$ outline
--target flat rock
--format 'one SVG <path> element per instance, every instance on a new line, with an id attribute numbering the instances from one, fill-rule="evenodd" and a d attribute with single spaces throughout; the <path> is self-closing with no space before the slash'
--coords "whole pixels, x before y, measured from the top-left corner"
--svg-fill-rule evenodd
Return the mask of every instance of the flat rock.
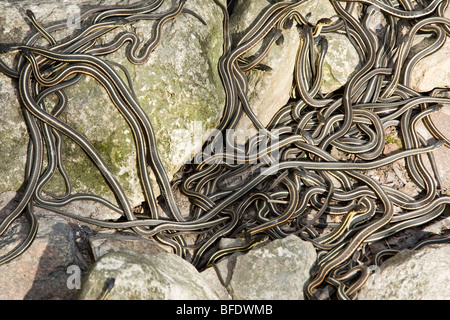
<path id="1" fill-rule="evenodd" d="M 296 300 L 303 299 L 303 286 L 305 282 L 309 277 L 309 271 L 316 258 L 316 253 L 312 244 L 304 241 L 296 236 L 289 236 L 283 239 L 275 240 L 264 246 L 252 250 L 244 255 L 239 255 L 236 259 L 235 267 L 233 269 L 231 279 L 227 289 L 232 295 L 233 299 L 264 300 Z"/>

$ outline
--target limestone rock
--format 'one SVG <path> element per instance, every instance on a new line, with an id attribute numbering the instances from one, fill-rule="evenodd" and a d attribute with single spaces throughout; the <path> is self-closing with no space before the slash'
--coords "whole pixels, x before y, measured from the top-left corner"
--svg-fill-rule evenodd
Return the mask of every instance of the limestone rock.
<path id="1" fill-rule="evenodd" d="M 357 51 L 351 44 L 346 36 L 341 34 L 327 34 L 326 37 L 328 41 L 328 50 L 325 59 L 323 75 L 323 82 L 320 91 L 324 94 L 326 94 L 334 91 L 345 85 L 351 76 L 359 67 L 359 59 Z"/>
<path id="2" fill-rule="evenodd" d="M 450 88 L 450 61 L 449 57 L 450 53 L 450 44 L 447 40 L 442 47 L 436 52 L 418 61 L 411 73 L 411 80 L 410 84 L 411 88 L 417 91 L 422 92 L 430 91 L 435 88 Z M 431 36 L 432 40 L 425 38 L 416 46 L 422 49 L 424 45 L 431 45 L 432 42 L 436 40 Z M 446 18 L 450 18 L 450 10 L 447 9 L 444 15 Z"/>
<path id="3" fill-rule="evenodd" d="M 443 47 L 436 52 L 418 61 L 411 74 L 411 88 L 419 92 L 428 92 L 435 88 L 450 88 L 450 59 L 448 58 L 450 54 L 450 45 L 447 41 Z"/>
<path id="4" fill-rule="evenodd" d="M 78 299 L 96 299 L 100 294 L 107 278 L 115 278 L 115 284 L 108 298 L 112 300 L 116 299 L 133 300 L 212 300 L 218 298 L 207 282 L 192 265 L 172 253 L 162 252 L 151 254 L 139 254 L 131 252 L 113 252 L 104 255 L 93 265 L 83 280 L 81 289 L 77 296 Z"/>
<path id="5" fill-rule="evenodd" d="M 294 26 L 290 29 L 283 31 L 284 42 L 280 45 L 275 44 L 261 63 L 270 67 L 273 71 L 267 72 L 256 70 L 251 70 L 245 73 L 247 78 L 249 87 L 248 94 L 249 104 L 264 126 L 267 125 L 273 116 L 289 99 L 293 81 L 295 62 L 300 43 L 299 33 Z M 359 58 L 356 50 L 345 36 L 337 34 L 326 34 L 329 46 L 325 60 L 322 86 L 320 91 L 325 94 L 335 90 L 344 85 L 358 66 Z M 251 1 L 239 0 L 234 8 L 230 20 L 231 29 L 234 42 L 238 41 L 253 24 L 256 17 L 271 4 L 280 1 L 274 0 L 269 2 L 265 0 Z M 310 13 L 309 21 L 314 24 L 321 18 L 330 17 L 337 14 L 329 1 L 317 0 L 310 0 L 297 10 L 305 16 Z M 236 137 L 244 137 L 243 141 L 256 133 L 249 118 L 245 116 L 239 121 Z M 259 51 L 262 45 L 258 45 L 248 53 L 249 57 Z"/>
<path id="6" fill-rule="evenodd" d="M 231 279 L 227 289 L 232 295 L 234 299 L 265 300 L 294 300 L 303 299 L 303 286 L 305 282 L 309 277 L 309 271 L 316 258 L 316 253 L 312 244 L 302 241 L 298 236 L 289 236 L 283 239 L 273 241 L 262 247 L 256 248 L 245 254 L 237 257 L 235 266 L 233 270 Z"/>
<path id="7" fill-rule="evenodd" d="M 371 300 L 386 299 L 393 300 L 397 299 L 406 300 L 433 300 L 450 299 L 450 261 L 448 257 L 450 256 L 450 245 L 445 244 L 427 246 L 418 251 L 406 250 L 401 251 L 395 256 L 385 261 L 381 266 L 381 271 L 376 273 L 370 277 L 359 293 L 358 299 L 365 300 Z"/>
<path id="8" fill-rule="evenodd" d="M 161 42 L 146 64 L 137 66 L 131 64 L 124 55 L 124 48 L 104 58 L 119 63 L 126 67 L 132 78 L 134 90 L 143 109 L 148 115 L 153 125 L 161 157 L 169 178 L 202 146 L 203 132 L 216 126 L 221 116 L 224 102 L 224 93 L 217 66 L 218 60 L 222 53 L 222 14 L 220 8 L 212 2 L 193 0 L 187 2 L 186 7 L 196 12 L 207 24 L 203 24 L 192 15 L 184 13 L 166 24 L 163 29 Z M 132 205 L 138 205 L 144 200 L 136 167 L 136 150 L 131 129 L 110 100 L 105 90 L 92 78 L 84 76 L 77 84 L 65 90 L 69 103 L 61 119 L 84 135 L 95 146 L 123 187 Z M 53 34 L 58 41 L 87 26 L 73 24 L 73 17 L 97 5 L 117 4 L 115 1 L 91 1 L 83 0 L 71 1 L 70 5 L 43 0 L 38 3 L 26 0 L 18 2 L 0 2 L 0 43 L 22 43 L 27 35 L 34 34 L 24 16 L 25 9 L 31 9 L 40 23 L 45 26 L 66 20 L 70 28 Z M 23 181 L 28 137 L 13 81 L 0 73 L 0 94 L 2 98 L 2 107 L 0 113 L 0 134 L 2 138 L 0 149 L 0 171 L 3 175 L 0 185 L 0 192 L 17 189 Z M 73 186 L 73 192 L 87 192 L 97 194 L 114 202 L 114 197 L 101 174 L 76 144 L 64 137 L 63 146 L 64 162 Z M 134 30 L 144 43 L 150 40 L 152 21 L 147 20 L 121 27 L 99 39 L 98 43 L 109 43 L 118 33 Z M 46 186 L 45 190 L 56 193 L 63 193 L 61 177 L 57 173 Z M 174 4 L 170 1 L 165 1 L 157 12 L 167 12 Z M 14 56 L 10 54 L 5 54 L 0 58 L 11 66 Z M 191 133 L 194 126 L 200 127 L 200 134 Z M 36 44 L 46 46 L 46 42 L 41 41 Z M 118 73 L 123 76 L 119 68 Z"/>

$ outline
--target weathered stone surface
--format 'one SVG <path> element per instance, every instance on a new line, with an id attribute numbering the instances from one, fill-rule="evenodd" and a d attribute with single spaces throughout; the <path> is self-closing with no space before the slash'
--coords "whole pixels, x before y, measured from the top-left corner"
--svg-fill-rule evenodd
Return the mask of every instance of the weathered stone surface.
<path id="1" fill-rule="evenodd" d="M 107 278 L 115 278 L 115 285 L 107 299 L 146 300 L 188 300 L 219 299 L 213 290 L 209 287 L 207 282 L 191 264 L 173 254 L 165 252 L 150 254 L 139 254 L 131 252 L 113 252 L 104 255 L 98 261 L 94 263 L 82 282 L 82 287 L 76 298 L 81 299 L 96 299 L 100 294 Z"/>
<path id="2" fill-rule="evenodd" d="M 262 63 L 272 68 L 272 71 L 268 72 L 256 70 L 252 70 L 246 73 L 249 88 L 248 93 L 248 101 L 253 110 L 263 125 L 267 125 L 274 114 L 278 110 L 288 101 L 293 79 L 293 74 L 296 56 L 300 42 L 298 33 L 295 27 L 288 30 L 284 30 L 283 35 L 284 41 L 283 45 L 274 44 L 267 56 L 263 59 Z M 230 24 L 237 42 L 244 33 L 239 31 L 246 30 L 253 25 L 254 20 L 269 3 L 265 0 L 258 1 L 238 1 L 231 16 Z M 237 137 L 249 137 L 255 134 L 251 120 L 245 115 L 239 120 Z M 261 45 L 258 45 L 247 54 L 251 56 L 260 50 Z"/>
<path id="3" fill-rule="evenodd" d="M 0 289 L 0 299 L 34 300 L 49 299 L 71 299 L 73 292 L 67 285 L 67 280 L 69 276 L 66 271 L 68 267 L 72 265 L 76 266 L 81 264 L 76 257 L 75 234 L 74 230 L 66 220 L 36 207 L 35 213 L 39 224 L 39 228 L 35 239 L 31 246 L 23 253 L 15 259 L 0 266 Z M 28 232 L 28 223 L 25 217 L 18 217 L 1 237 L 0 256 L 3 256 L 22 243 Z M 0 218 L 3 222 L 4 217 L 17 205 L 17 196 L 15 192 L 5 192 L 0 195 Z"/>
<path id="4" fill-rule="evenodd" d="M 450 88 L 450 59 L 448 58 L 450 55 L 450 45 L 447 41 L 442 48 L 436 52 L 424 58 L 418 62 L 411 73 L 411 82 L 410 84 L 413 89 L 419 92 L 426 92 L 436 88 Z"/>
<path id="5" fill-rule="evenodd" d="M 323 74 L 323 83 L 320 91 L 324 94 L 332 92 L 345 85 L 351 76 L 357 69 L 359 65 L 359 58 L 356 50 L 345 35 L 337 34 L 326 35 L 328 42 L 328 50 L 325 58 Z"/>
<path id="6" fill-rule="evenodd" d="M 371 276 L 359 294 L 358 298 L 362 300 L 370 300 L 387 299 L 392 300 L 396 299 L 407 300 L 423 300 L 450 299 L 450 261 L 448 257 L 450 256 L 450 245 L 446 244 L 439 245 L 430 245 L 418 251 L 406 250 L 399 252 L 398 254 L 381 265 L 381 272 L 378 272 Z"/>
<path id="7" fill-rule="evenodd" d="M 289 236 L 283 239 L 273 241 L 262 247 L 251 250 L 249 253 L 237 257 L 231 280 L 227 288 L 232 295 L 233 299 L 268 300 L 294 300 L 303 299 L 303 286 L 305 282 L 309 277 L 309 270 L 316 258 L 316 253 L 312 244 L 302 241 L 298 236 Z"/>
<path id="8" fill-rule="evenodd" d="M 412 89 L 421 92 L 426 92 L 436 88 L 450 88 L 450 44 L 447 40 L 442 47 L 436 52 L 418 61 L 411 73 L 411 80 L 410 85 Z M 422 40 L 423 46 L 420 42 L 416 47 L 423 49 L 425 45 L 430 45 L 436 40 L 432 36 L 430 41 L 429 37 Z M 446 18 L 450 18 L 450 11 L 448 7 L 444 15 Z"/>
<path id="9" fill-rule="evenodd" d="M 280 45 L 275 44 L 261 63 L 271 67 L 273 71 L 267 72 L 256 70 L 251 70 L 245 73 L 247 78 L 249 87 L 248 94 L 249 104 L 263 125 L 267 125 L 273 116 L 289 99 L 293 81 L 295 63 L 300 44 L 300 36 L 295 26 L 290 29 L 283 30 L 284 43 Z M 325 60 L 321 93 L 328 93 L 337 89 L 345 84 L 358 65 L 359 59 L 357 52 L 345 36 L 338 34 L 326 34 L 329 46 Z M 280 1 L 274 0 L 269 2 L 265 0 L 251 1 L 242 1 L 237 1 L 230 19 L 230 23 L 234 41 L 238 41 L 254 23 L 254 19 L 260 15 L 269 5 Z M 330 17 L 337 14 L 329 1 L 312 0 L 307 2 L 297 10 L 305 16 L 310 13 L 309 21 L 314 24 L 321 18 Z M 237 137 L 242 137 L 243 141 L 256 133 L 250 120 L 247 116 L 243 116 L 238 125 Z M 250 56 L 260 51 L 262 45 L 257 45 L 246 56 Z"/>
<path id="10" fill-rule="evenodd" d="M 217 67 L 218 60 L 222 53 L 222 14 L 220 8 L 212 2 L 205 3 L 199 0 L 192 0 L 185 7 L 192 9 L 205 20 L 207 26 L 191 15 L 184 13 L 164 26 L 161 42 L 146 64 L 137 66 L 131 64 L 126 58 L 123 48 L 105 58 L 120 63 L 128 69 L 133 81 L 133 86 L 140 104 L 152 122 L 157 139 L 158 149 L 169 177 L 202 146 L 202 134 L 192 134 L 192 127 L 196 125 L 203 131 L 215 127 L 221 116 L 224 100 L 223 89 Z M 74 86 L 67 89 L 68 107 L 60 118 L 87 137 L 98 150 L 122 185 L 132 205 L 137 205 L 144 200 L 138 178 L 136 163 L 136 151 L 132 133 L 127 123 L 115 108 L 104 89 L 92 78 L 86 76 Z M 22 182 L 26 158 L 27 132 L 21 113 L 16 90 L 12 80 L 0 73 L 0 93 L 2 98 L 0 134 L 2 138 L 0 149 L 0 172 L 4 173 L 0 183 L 0 192 L 17 189 Z M 54 36 L 58 41 L 77 30 L 80 25 L 70 25 L 73 14 L 79 14 L 98 4 L 105 5 L 117 2 L 77 0 L 68 5 L 47 1 L 0 2 L 0 43 L 20 43 L 26 36 L 34 32 L 23 16 L 26 9 L 32 9 L 39 22 L 46 26 L 55 22 L 68 21 L 72 31 L 55 32 Z M 65 165 L 75 192 L 89 192 L 101 195 L 114 202 L 114 198 L 100 173 L 76 144 L 64 138 L 63 147 Z M 98 40 L 98 44 L 112 41 L 114 36 L 123 31 L 135 31 L 144 43 L 150 40 L 152 21 L 141 21 L 126 27 L 121 27 Z M 61 192 L 61 179 L 57 173 L 46 186 L 46 191 Z M 173 3 L 166 0 L 157 12 L 170 11 Z M 1 57 L 11 65 L 12 55 L 6 54 Z M 38 45 L 47 45 L 41 41 Z"/>
<path id="11" fill-rule="evenodd" d="M 436 165 L 442 184 L 445 189 L 450 189 L 450 167 L 448 164 L 448 160 L 450 157 L 450 149 L 444 146 L 432 152 L 435 160 Z M 447 137 L 450 137 L 450 128 L 448 124 L 450 120 L 450 104 L 445 104 L 447 105 L 443 105 L 442 109 L 437 112 L 433 113 L 430 117 L 434 124 L 439 130 L 441 133 Z M 430 141 L 434 141 L 434 138 L 430 132 L 422 122 L 417 125 L 417 130 L 425 139 L 429 139 Z M 432 167 L 430 163 L 427 154 L 422 156 L 423 161 L 429 172 L 433 172 Z"/>
<path id="12" fill-rule="evenodd" d="M 220 300 L 231 300 L 232 298 L 230 294 L 221 282 L 216 271 L 213 267 L 206 269 L 200 273 L 203 278 L 207 281 L 212 290 L 216 293 Z"/>

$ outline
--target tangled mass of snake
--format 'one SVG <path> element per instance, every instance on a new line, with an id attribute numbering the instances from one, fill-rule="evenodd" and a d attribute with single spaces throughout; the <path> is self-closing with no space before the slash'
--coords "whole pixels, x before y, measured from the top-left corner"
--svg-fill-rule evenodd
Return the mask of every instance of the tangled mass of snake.
<path id="1" fill-rule="evenodd" d="M 201 271 L 234 252 L 245 251 L 273 240 L 293 235 L 313 244 L 317 251 L 317 260 L 303 289 L 306 298 L 313 299 L 326 287 L 332 286 L 336 299 L 355 299 L 371 272 L 369 266 L 380 263 L 396 252 L 395 248 L 374 252 L 365 250 L 370 244 L 386 239 L 403 230 L 441 219 L 450 200 L 443 187 L 435 166 L 430 169 L 424 165 L 424 156 L 433 164 L 433 150 L 450 147 L 450 142 L 438 129 L 429 116 L 450 102 L 445 89 L 436 88 L 430 92 L 421 93 L 410 88 L 411 72 L 419 61 L 440 49 L 450 34 L 450 21 L 444 17 L 447 0 L 436 0 L 415 6 L 408 0 L 392 1 L 388 0 L 330 1 L 337 15 L 312 23 L 297 10 L 307 1 L 277 2 L 266 7 L 237 42 L 231 39 L 228 7 L 217 0 L 213 1 L 223 13 L 223 51 L 217 66 L 225 92 L 225 103 L 217 131 L 223 133 L 223 148 L 217 148 L 217 135 L 209 138 L 175 184 L 167 174 L 156 147 L 156 140 L 151 117 L 143 111 L 133 90 L 131 80 L 121 77 L 128 72 L 102 57 L 125 46 L 127 59 L 135 65 L 146 63 L 158 47 L 167 22 L 174 22 L 180 14 L 204 22 L 194 9 L 185 7 L 187 0 L 182 0 L 166 11 L 157 10 L 164 1 L 155 0 L 124 6 L 99 7 L 87 10 L 80 17 L 82 30 L 63 41 L 56 41 L 51 33 L 68 27 L 64 22 L 42 26 L 29 9 L 26 15 L 36 32 L 22 43 L 0 44 L 0 54 L 14 53 L 18 56 L 13 66 L 0 59 L 0 70 L 16 81 L 24 120 L 28 129 L 29 141 L 23 191 L 17 207 L 0 222 L 1 236 L 20 215 L 27 218 L 30 230 L 23 242 L 0 259 L 0 264 L 7 263 L 21 254 L 32 244 L 38 229 L 34 206 L 42 207 L 70 218 L 105 228 L 130 229 L 145 237 L 151 237 L 171 248 Z M 136 214 L 131 207 L 126 194 L 100 153 L 84 135 L 67 124 L 60 118 L 68 104 L 65 90 L 84 77 L 91 77 L 106 90 L 117 111 L 127 122 L 133 134 L 140 181 L 148 208 L 148 215 Z M 270 72 L 275 66 L 265 65 L 263 60 L 274 46 L 283 46 L 283 31 L 297 29 L 300 41 L 294 71 L 291 98 L 273 117 L 268 125 L 263 125 L 253 110 L 248 98 L 247 71 Z M 41 188 L 56 170 L 64 171 L 60 145 L 61 139 L 71 139 L 80 147 L 98 168 L 117 200 L 115 204 L 97 195 L 69 193 L 54 198 L 44 194 Z M 327 34 L 344 33 L 358 51 L 360 66 L 342 87 L 328 94 L 321 93 L 324 58 L 327 53 Z M 365 173 L 369 170 L 385 167 L 403 158 L 409 177 L 420 191 L 415 197 L 381 184 Z M 120 213 L 123 217 L 115 222 L 83 217 L 60 209 L 63 205 L 85 199 L 94 200 Z M 152 20 L 151 39 L 145 43 L 133 32 L 125 32 L 109 43 L 96 44 L 96 39 L 117 28 L 140 20 Z M 244 114 L 250 118 L 259 133 L 238 145 L 226 132 L 235 128 Z M 384 155 L 386 128 L 396 128 L 402 143 L 399 152 Z M 368 27 L 368 21 L 375 12 L 382 14 L 387 22 L 381 37 Z M 411 56 L 412 41 L 420 34 L 431 35 L 432 43 Z M 182 216 L 174 198 L 176 187 L 190 202 L 190 215 Z M 152 190 L 151 171 L 156 178 L 167 217 L 158 214 L 158 203 Z M 245 238 L 245 245 L 222 249 L 217 246 L 221 238 Z M 415 243 L 413 250 L 428 244 L 450 240 L 449 234 Z M 422 121 L 435 139 L 426 140 L 417 132 L 416 125 Z M 252 56 L 248 56 L 249 50 L 263 42 L 267 48 Z M 60 101 L 53 109 L 46 106 L 47 99 L 53 97 Z M 197 234 L 195 245 L 186 243 L 187 234 Z M 344 157 L 337 159 L 330 152 L 337 149 Z M 232 177 L 244 177 L 226 183 Z M 332 223 L 328 216 L 338 217 Z"/>

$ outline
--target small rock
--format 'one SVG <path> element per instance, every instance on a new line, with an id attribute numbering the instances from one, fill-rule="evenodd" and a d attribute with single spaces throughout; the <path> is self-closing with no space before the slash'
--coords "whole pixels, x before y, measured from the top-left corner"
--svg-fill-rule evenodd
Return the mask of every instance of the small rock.
<path id="1" fill-rule="evenodd" d="M 363 300 L 392 300 L 396 299 L 407 300 L 433 300 L 450 299 L 450 244 L 442 244 L 440 245 L 430 245 L 418 251 L 408 250 L 404 250 L 381 265 L 381 271 L 371 276 L 359 293 L 358 299 Z"/>
<path id="2" fill-rule="evenodd" d="M 208 283 L 190 263 L 171 253 L 163 252 L 148 254 L 141 254 L 130 252 L 112 252 L 102 256 L 99 260 L 94 263 L 84 278 L 80 292 L 77 294 L 77 298 L 90 300 L 99 298 L 107 278 L 115 278 L 115 285 L 107 298 L 113 300 L 119 299 L 128 300 L 218 300 L 217 294 L 210 288 Z"/>
<path id="3" fill-rule="evenodd" d="M 383 154 L 385 155 L 389 155 L 399 150 L 399 146 L 395 143 L 386 143 L 384 149 Z"/>
<path id="4" fill-rule="evenodd" d="M 447 217 L 441 220 L 434 222 L 433 222 L 425 227 L 422 231 L 428 234 L 430 233 L 439 234 L 440 234 L 446 230 L 450 229 L 450 216 L 447 216 Z"/>
<path id="5" fill-rule="evenodd" d="M 262 247 L 256 248 L 244 255 L 238 256 L 228 288 L 234 299 L 263 300 L 294 300 L 303 299 L 303 286 L 305 282 L 309 277 L 309 270 L 316 258 L 316 253 L 312 244 L 301 240 L 299 237 L 291 235 L 283 239 L 275 240 Z"/>

